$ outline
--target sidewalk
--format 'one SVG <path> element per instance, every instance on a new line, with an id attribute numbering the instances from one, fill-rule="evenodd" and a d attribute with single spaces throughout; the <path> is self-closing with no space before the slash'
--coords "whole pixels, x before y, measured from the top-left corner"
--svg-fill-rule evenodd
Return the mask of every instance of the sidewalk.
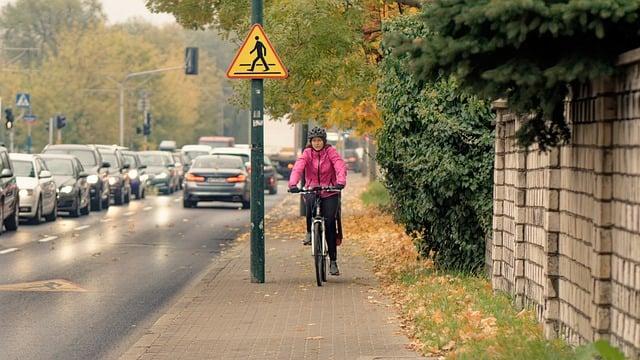
<path id="1" fill-rule="evenodd" d="M 249 236 L 242 236 L 229 251 L 217 259 L 200 282 L 185 292 L 183 297 L 144 334 L 120 359 L 315 359 L 419 359 L 418 355 L 404 347 L 411 341 L 401 333 L 393 309 L 376 289 L 376 281 L 365 259 L 347 246 L 339 247 L 339 262 L 342 276 L 330 278 L 325 286 L 317 288 L 309 247 L 303 247 L 300 242 L 304 232 L 303 218 L 297 216 L 298 196 L 287 196 L 282 205 L 266 216 L 266 284 L 253 284 L 249 283 Z M 364 180 L 358 175 L 350 177 L 350 185 L 344 196 L 343 207 L 347 212 L 349 197 L 356 196 L 356 188 L 365 186 Z M 349 241 L 349 233 L 344 240 Z"/>

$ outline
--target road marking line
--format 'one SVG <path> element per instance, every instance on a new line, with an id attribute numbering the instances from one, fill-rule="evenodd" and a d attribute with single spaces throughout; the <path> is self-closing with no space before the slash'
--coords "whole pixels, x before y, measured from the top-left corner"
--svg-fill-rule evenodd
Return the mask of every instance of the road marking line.
<path id="1" fill-rule="evenodd" d="M 105 218 L 101 219 L 101 222 L 108 222 L 112 221 L 112 218 Z"/>
<path id="2" fill-rule="evenodd" d="M 136 213 L 129 211 L 131 212 L 127 212 L 122 215 L 126 216 L 131 216 L 135 214 Z"/>
<path id="3" fill-rule="evenodd" d="M 81 226 L 74 228 L 74 231 L 80 231 L 85 229 L 90 228 L 90 225 L 85 225 Z"/>
<path id="4" fill-rule="evenodd" d="M 3 255 L 11 253 L 20 250 L 17 248 L 10 248 L 0 251 L 0 254 Z"/>
<path id="5" fill-rule="evenodd" d="M 0 292 L 10 291 L 41 292 L 84 292 L 88 291 L 78 285 L 63 279 L 55 279 L 51 280 L 39 281 L 25 283 L 7 284 L 0 285 Z"/>
<path id="6" fill-rule="evenodd" d="M 51 241 L 58 239 L 58 236 L 50 236 L 43 238 L 39 240 L 38 241 L 43 243 Z"/>
<path id="7" fill-rule="evenodd" d="M 143 211 L 148 211 L 153 209 L 153 207 L 149 206 L 144 208 L 143 207 Z"/>

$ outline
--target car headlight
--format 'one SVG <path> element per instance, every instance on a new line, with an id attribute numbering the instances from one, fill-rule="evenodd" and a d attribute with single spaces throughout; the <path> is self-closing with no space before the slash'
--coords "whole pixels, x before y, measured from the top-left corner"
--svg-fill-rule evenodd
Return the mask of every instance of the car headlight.
<path id="1" fill-rule="evenodd" d="M 163 179 L 167 178 L 168 174 L 167 176 L 167 173 L 163 173 L 165 172 L 158 174 L 156 176 L 157 179 Z"/>
<path id="2" fill-rule="evenodd" d="M 99 179 L 97 175 L 89 175 L 87 178 L 87 182 L 91 184 L 95 184 L 97 183 Z"/>
<path id="3" fill-rule="evenodd" d="M 133 169 L 135 170 L 130 170 L 128 173 L 129 177 L 133 179 L 136 179 L 138 176 L 139 175 L 137 170 Z"/>
<path id="4" fill-rule="evenodd" d="M 116 177 L 109 177 L 108 181 L 110 185 L 115 185 L 118 181 L 119 179 Z"/>
<path id="5" fill-rule="evenodd" d="M 60 189 L 60 192 L 67 194 L 72 192 L 73 191 L 73 187 L 71 186 L 65 186 Z"/>
<path id="6" fill-rule="evenodd" d="M 31 196 L 33 193 L 33 189 L 21 189 L 19 192 L 19 196 L 24 197 Z"/>

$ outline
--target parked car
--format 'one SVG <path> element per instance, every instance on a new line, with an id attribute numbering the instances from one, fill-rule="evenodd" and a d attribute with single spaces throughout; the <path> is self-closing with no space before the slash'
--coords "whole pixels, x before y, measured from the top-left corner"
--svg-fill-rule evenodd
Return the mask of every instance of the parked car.
<path id="1" fill-rule="evenodd" d="M 175 165 L 176 171 L 178 178 L 178 188 L 182 190 L 184 178 L 184 163 L 180 152 L 173 152 L 172 155 Z"/>
<path id="2" fill-rule="evenodd" d="M 143 151 L 138 153 L 138 155 L 143 165 L 147 165 L 148 184 L 155 187 L 160 191 L 167 194 L 177 191 L 178 187 L 178 178 L 174 161 L 171 155 L 171 153 L 163 151 Z"/>
<path id="3" fill-rule="evenodd" d="M 109 207 L 110 203 L 110 190 L 108 168 L 112 165 L 108 162 L 103 160 L 102 156 L 95 146 L 87 145 L 61 144 L 56 145 L 49 145 L 44 148 L 43 154 L 65 154 L 72 155 L 78 158 L 83 167 L 88 174 L 87 181 L 91 187 L 90 191 L 91 197 L 91 211 L 100 211 Z"/>
<path id="4" fill-rule="evenodd" d="M 282 148 L 279 153 L 269 156 L 276 170 L 284 179 L 288 180 L 297 158 L 295 150 L 292 148 Z"/>
<path id="5" fill-rule="evenodd" d="M 18 229 L 19 221 L 19 191 L 11 162 L 9 158 L 9 154 L 6 148 L 0 146 L 0 197 L 3 206 L 0 206 L 0 218 L 4 226 L 7 231 L 14 231 Z"/>
<path id="6" fill-rule="evenodd" d="M 269 194 L 277 194 L 277 177 L 275 169 L 269 158 L 265 154 L 264 159 L 264 164 L 263 168 L 264 174 L 264 186 L 265 190 L 268 190 Z M 211 152 L 211 154 L 226 155 L 238 156 L 242 158 L 243 162 L 250 162 L 251 151 L 250 149 L 230 147 L 223 148 L 214 148 Z M 250 172 L 250 166 L 249 169 Z"/>
<path id="7" fill-rule="evenodd" d="M 104 160 L 111 165 L 108 169 L 110 192 L 111 197 L 116 205 L 121 205 L 130 202 L 131 194 L 131 186 L 128 174 L 129 165 L 126 163 L 121 151 L 117 146 L 103 145 L 95 145 Z"/>
<path id="8" fill-rule="evenodd" d="M 19 217 L 29 219 L 31 223 L 39 224 L 44 216 L 46 221 L 54 221 L 57 217 L 57 187 L 53 177 L 40 155 L 23 154 L 11 153 L 10 157 L 19 190 Z"/>
<path id="9" fill-rule="evenodd" d="M 146 170 L 147 166 L 142 163 L 138 156 L 136 152 L 130 151 L 121 151 L 126 163 L 129 164 L 128 174 L 129 176 L 131 187 L 131 192 L 135 197 L 137 199 L 141 199 L 145 198 L 146 194 L 146 186 L 148 177 L 146 174 Z"/>
<path id="10" fill-rule="evenodd" d="M 181 148 L 181 153 L 183 161 L 183 170 L 185 174 L 188 172 L 192 161 L 197 157 L 201 155 L 207 155 L 211 152 L 212 148 L 207 145 L 186 145 Z"/>
<path id="11" fill-rule="evenodd" d="M 351 170 L 357 173 L 361 172 L 362 166 L 362 161 L 360 156 L 356 150 L 357 149 L 345 149 L 344 152 L 344 160 L 347 166 L 348 170 Z"/>
<path id="12" fill-rule="evenodd" d="M 234 155 L 208 155 L 204 156 L 200 156 L 195 159 L 191 168 L 185 177 L 185 187 L 183 195 L 183 207 L 190 208 L 196 207 L 199 201 L 208 201 L 241 202 L 242 208 L 247 209 L 250 207 L 250 177 L 244 161 L 240 156 Z"/>
<path id="13" fill-rule="evenodd" d="M 217 136 L 203 136 L 198 139 L 198 144 L 203 145 L 207 145 L 212 148 L 221 147 L 233 147 L 235 144 L 235 137 Z"/>
<path id="14" fill-rule="evenodd" d="M 91 186 L 88 181 L 89 174 L 84 168 L 79 159 L 72 155 L 56 154 L 45 154 L 41 156 L 54 179 L 57 186 L 58 193 L 57 206 L 58 211 L 68 212 L 70 216 L 75 217 L 82 215 L 89 215 L 91 207 Z"/>

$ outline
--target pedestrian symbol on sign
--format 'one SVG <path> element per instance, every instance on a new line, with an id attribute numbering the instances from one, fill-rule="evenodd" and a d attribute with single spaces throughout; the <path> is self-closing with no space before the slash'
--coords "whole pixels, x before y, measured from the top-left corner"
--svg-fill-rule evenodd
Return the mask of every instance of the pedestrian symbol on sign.
<path id="1" fill-rule="evenodd" d="M 256 23 L 253 27 L 237 53 L 227 72 L 227 77 L 239 79 L 261 79 L 270 78 L 283 79 L 288 77 L 287 69 L 285 68 L 261 26 Z"/>

